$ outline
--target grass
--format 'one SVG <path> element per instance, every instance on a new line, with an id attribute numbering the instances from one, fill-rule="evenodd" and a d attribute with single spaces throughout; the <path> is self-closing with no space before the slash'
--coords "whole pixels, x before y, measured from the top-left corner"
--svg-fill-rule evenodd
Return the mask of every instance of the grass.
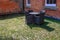
<path id="1" fill-rule="evenodd" d="M 45 19 L 45 23 L 44 24 L 39 26 L 37 25 L 32 24 L 30 25 L 26 25 L 25 22 L 25 16 L 22 14 L 14 14 L 10 15 L 6 15 L 2 17 L 0 15 L 0 40 L 60 40 L 60 21 L 55 20 L 47 18 Z"/>

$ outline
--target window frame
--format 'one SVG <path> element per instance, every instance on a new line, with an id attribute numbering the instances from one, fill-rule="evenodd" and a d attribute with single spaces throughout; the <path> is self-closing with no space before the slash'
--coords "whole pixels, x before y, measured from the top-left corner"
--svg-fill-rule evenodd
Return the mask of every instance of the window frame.
<path id="1" fill-rule="evenodd" d="M 56 4 L 47 4 L 47 0 L 45 0 L 45 6 L 55 6 L 56 8 Z"/>
<path id="2" fill-rule="evenodd" d="M 31 6 L 31 3 L 28 3 L 29 0 L 26 0 L 26 6 L 29 7 Z"/>

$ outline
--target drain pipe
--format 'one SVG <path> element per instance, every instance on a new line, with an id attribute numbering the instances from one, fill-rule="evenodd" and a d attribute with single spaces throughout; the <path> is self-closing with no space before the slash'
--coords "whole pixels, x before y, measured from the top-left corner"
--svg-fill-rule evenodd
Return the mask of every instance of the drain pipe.
<path id="1" fill-rule="evenodd" d="M 20 8 L 22 13 L 24 12 L 24 0 L 20 0 L 19 5 Z"/>
<path id="2" fill-rule="evenodd" d="M 23 12 L 25 8 L 24 7 L 24 0 L 23 1 L 22 5 L 23 3 Z"/>

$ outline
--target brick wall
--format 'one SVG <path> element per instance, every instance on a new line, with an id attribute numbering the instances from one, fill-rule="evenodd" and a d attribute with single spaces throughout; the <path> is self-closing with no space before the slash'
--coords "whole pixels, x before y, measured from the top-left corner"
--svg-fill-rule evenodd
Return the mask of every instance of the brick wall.
<path id="1" fill-rule="evenodd" d="M 31 2 L 31 7 L 29 8 L 28 9 L 25 5 L 25 10 L 31 10 L 29 9 L 36 11 L 40 11 L 43 7 L 43 0 L 30 0 Z M 26 4 L 26 0 L 25 0 L 25 4 Z"/>
<path id="2" fill-rule="evenodd" d="M 16 2 L 7 0 L 0 0 L 0 15 L 5 14 L 8 12 L 12 12 L 12 13 L 20 11 L 19 6 Z"/>
<path id="3" fill-rule="evenodd" d="M 10 12 L 17 12 L 21 10 L 18 8 L 20 8 L 18 3 L 14 2 L 15 1 L 4 0 L 0 0 L 0 15 L 1 13 Z M 42 9 L 44 8 L 44 4 L 45 0 L 30 0 L 31 2 L 31 7 L 29 8 L 26 7 L 26 0 L 24 0 L 25 8 L 26 11 L 31 10 L 38 12 Z M 60 18 L 60 0 L 57 0 L 57 9 L 55 10 L 46 10 L 46 15 L 51 16 L 56 18 Z"/>
<path id="4" fill-rule="evenodd" d="M 46 15 L 54 17 L 60 19 L 60 0 L 57 0 L 57 9 L 55 10 L 45 10 L 47 11 L 46 14 Z"/>

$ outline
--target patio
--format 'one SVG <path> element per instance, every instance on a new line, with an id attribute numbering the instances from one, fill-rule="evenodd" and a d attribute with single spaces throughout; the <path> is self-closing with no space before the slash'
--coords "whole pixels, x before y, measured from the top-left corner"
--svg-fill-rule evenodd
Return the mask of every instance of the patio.
<path id="1" fill-rule="evenodd" d="M 49 18 L 45 18 L 45 23 L 39 26 L 37 25 L 32 24 L 30 25 L 26 25 L 25 22 L 25 18 L 24 14 L 14 14 L 10 15 L 6 15 L 0 16 L 0 40 L 60 40 L 60 21 L 54 20 Z"/>

